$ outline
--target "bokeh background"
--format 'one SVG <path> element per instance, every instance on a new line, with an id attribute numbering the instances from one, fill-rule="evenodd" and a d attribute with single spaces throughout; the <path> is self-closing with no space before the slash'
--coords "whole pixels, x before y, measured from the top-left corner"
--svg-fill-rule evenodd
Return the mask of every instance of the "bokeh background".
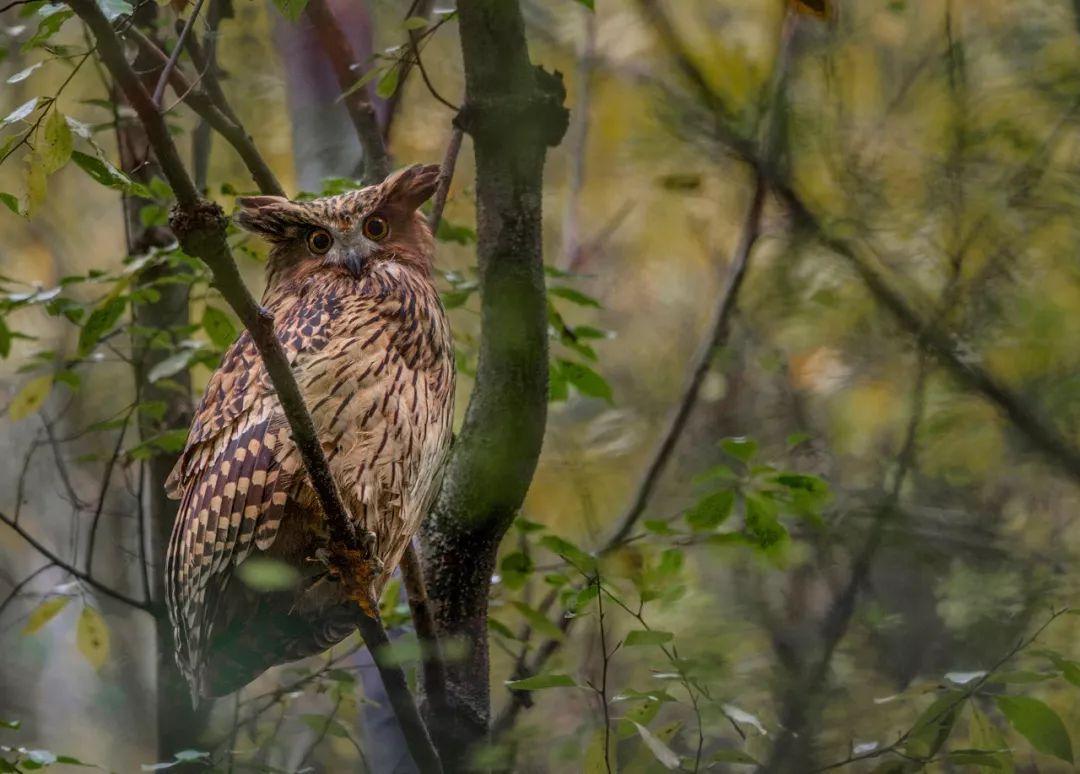
<path id="1" fill-rule="evenodd" d="M 699 398 L 643 519 L 679 521 L 714 485 L 704 473 L 735 464 L 719 441 L 742 436 L 757 442 L 756 462 L 819 477 L 830 490 L 811 519 L 788 519 L 789 541 L 767 553 L 737 542 L 651 534 L 612 560 L 611 574 L 677 546 L 681 591 L 651 607 L 650 625 L 675 633 L 680 657 L 693 662 L 709 692 L 704 721 L 711 739 L 767 761 L 794 712 L 812 716 L 799 741 L 807 768 L 845 758 L 858 744 L 888 744 L 913 724 L 947 674 L 988 669 L 1058 609 L 1076 599 L 1078 479 L 1032 448 L 1024 431 L 923 349 L 842 257 L 796 228 L 784 208 L 769 198 L 727 346 L 715 353 Z M 1075 447 L 1080 438 L 1080 8 L 1066 0 L 854 0 L 833 6 L 826 19 L 803 15 L 791 40 L 776 162 L 829 232 L 857 241 L 898 291 L 940 329 L 959 353 L 994 375 Z M 727 149 L 635 2 L 597 0 L 595 13 L 573 0 L 525 1 L 532 59 L 564 74 L 573 119 L 566 139 L 548 155 L 544 196 L 546 262 L 572 276 L 551 278 L 597 302 L 552 297 L 568 324 L 601 330 L 590 365 L 610 386 L 611 400 L 574 389 L 552 403 L 543 457 L 521 516 L 589 550 L 602 544 L 633 495 L 706 337 L 753 191 L 752 173 Z M 62 751 L 121 772 L 154 762 L 152 632 L 148 617 L 50 570 L 22 589 L 0 616 L 0 715 L 21 719 L 20 743 Z M 78 366 L 80 388 L 57 384 L 38 413 L 0 420 L 0 510 L 63 556 L 84 555 L 90 520 L 73 499 L 102 510 L 94 572 L 114 587 L 138 589 L 138 460 L 126 454 L 106 473 L 113 449 L 135 450 L 140 439 L 107 424 L 135 400 L 123 335 Z M 324 89 L 310 39 L 269 4 L 237 0 L 220 30 L 218 50 L 228 97 L 290 193 L 321 190 L 324 178 L 352 176 L 359 154 L 334 88 Z M 70 165 L 49 178 L 47 199 L 29 220 L 0 207 L 0 284 L 7 295 L 52 288 L 65 276 L 120 268 L 126 250 L 119 196 Z M 749 137 L 760 131 L 773 86 L 786 6 L 757 0 L 678 0 L 667 5 L 695 60 Z M 518 771 L 567 771 L 596 765 L 594 737 L 602 716 L 591 690 L 538 691 L 512 731 Z M 335 711 L 352 736 L 317 734 L 307 716 L 327 712 L 327 695 L 281 697 L 234 745 L 252 759 L 274 732 L 313 747 L 300 759 L 275 758 L 284 769 L 340 770 L 379 739 L 363 721 L 363 690 Z M 440 287 L 456 294 L 451 317 L 460 352 L 459 416 L 467 401 L 479 319 L 468 281 L 475 263 L 472 153 L 466 138 L 445 217 L 466 234 L 439 243 Z M 4 318 L 17 337 L 0 366 L 0 405 L 9 405 L 31 378 L 75 355 L 79 329 L 33 304 Z M 71 68 L 57 60 L 10 81 L 48 53 L 20 48 L 38 23 L 13 11 L 0 16 L 0 115 L 57 90 Z M 415 76 L 407 80 L 389 138 L 396 163 L 438 163 L 450 136 L 452 115 Z M 402 2 L 339 3 L 358 48 L 380 53 L 403 40 Z M 56 595 L 89 598 L 109 628 L 108 653 L 97 667 L 76 642 L 81 604 L 69 604 L 36 632 L 23 633 L 34 610 Z M 89 65 L 65 89 L 58 104 L 114 152 L 101 75 Z M 1080 693 L 1068 680 L 1043 678 L 1048 662 L 1026 652 L 1017 657 L 1034 677 L 1008 688 L 1046 701 L 1080 740 Z M 515 633 L 527 622 L 512 600 L 538 604 L 559 559 L 536 548 L 525 586 L 495 585 L 492 616 Z M 456 23 L 451 19 L 424 48 L 426 70 L 441 94 L 458 103 L 464 90 Z M 602 669 L 596 616 L 590 613 L 554 657 L 552 668 L 585 681 Z M 648 648 L 623 647 L 607 665 L 615 692 L 655 687 L 666 663 Z M 213 143 L 208 190 L 227 210 L 250 183 L 230 147 Z M 18 535 L 0 526 L 0 594 L 44 563 Z M 695 724 L 683 698 L 663 705 L 650 725 L 672 749 L 692 755 Z M 1015 749 L 1008 764 L 1019 771 L 1068 771 L 1069 764 L 1026 746 L 985 701 L 980 711 Z M 496 708 L 503 706 L 519 644 L 496 630 L 492 682 Z M 869 570 L 833 648 L 830 614 L 862 557 Z M 626 770 L 658 770 L 662 765 L 630 728 L 618 726 Z M 1038 643 L 1077 658 L 1077 618 L 1064 615 Z M 0 190 L 23 196 L 25 171 L 19 152 L 0 165 Z M 242 267 L 252 288 L 262 287 L 261 249 L 253 243 Z M 978 747 L 976 717 L 958 720 L 954 748 Z M 91 306 L 110 288 L 88 282 L 64 294 Z M 234 708 L 224 700 L 203 740 L 218 740 Z M 608 621 L 608 642 L 636 625 L 616 609 Z M 179 106 L 169 120 L 179 135 L 191 134 L 195 120 Z M 72 19 L 55 39 L 78 48 L 83 32 Z M 192 297 L 194 320 L 207 302 L 225 308 L 205 287 Z M 806 676 L 827 652 L 824 678 L 807 689 Z M 512 530 L 506 553 L 528 546 L 528 532 Z M 192 366 L 196 388 L 208 378 L 213 362 Z M 268 675 L 254 692 L 271 690 L 286 673 Z M 615 701 L 611 712 L 622 719 L 636 703 Z M 867 539 L 881 523 L 880 543 L 866 556 Z"/>

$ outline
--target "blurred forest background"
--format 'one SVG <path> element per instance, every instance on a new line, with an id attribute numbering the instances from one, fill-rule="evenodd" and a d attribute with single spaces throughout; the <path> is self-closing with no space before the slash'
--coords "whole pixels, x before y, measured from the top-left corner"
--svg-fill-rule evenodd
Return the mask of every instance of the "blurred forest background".
<path id="1" fill-rule="evenodd" d="M 523 0 L 532 61 L 564 74 L 571 117 L 566 138 L 548 153 L 542 201 L 552 333 L 551 403 L 541 461 L 516 525 L 505 538 L 491 600 L 493 738 L 474 763 L 523 771 L 817 770 L 835 763 L 854 771 L 1069 771 L 1080 727 L 1080 618 L 1058 614 L 1077 598 L 1080 414 L 1080 5 L 1064 0 L 855 0 L 829 5 L 735 0 Z M 131 280 L 121 196 L 132 194 L 116 151 L 115 122 L 132 119 L 112 101 L 95 58 L 72 73 L 88 43 L 81 24 L 35 2 L 0 15 L 1 145 L 0 326 L 0 482 L 0 721 L 0 744 L 65 754 L 121 772 L 168 760 L 155 745 L 154 628 L 150 616 L 65 570 L 64 563 L 135 600 L 144 600 L 146 462 L 182 444 L 183 430 L 139 435 L 140 411 L 158 419 L 187 398 L 180 375 L 190 373 L 196 396 L 239 325 L 199 274 L 192 279 L 191 321 L 151 379 L 164 393 L 148 406 L 132 380 Z M 236 112 L 290 195 L 352 187 L 361 151 L 309 24 L 288 20 L 289 3 L 207 0 L 221 18 L 217 33 L 195 26 L 215 46 L 220 80 Z M 409 770 L 365 664 L 348 643 L 313 663 L 274 671 L 215 709 L 181 754 L 188 765 L 229 770 Z M 387 129 L 394 166 L 442 160 L 455 111 L 465 88 L 453 7 L 393 0 L 330 3 L 366 64 L 357 71 Z M 472 141 L 466 136 L 440 231 L 437 264 L 459 351 L 459 419 L 468 401 L 478 333 Z M 77 163 L 36 172 L 29 147 L 14 144 L 50 106 L 67 117 Z M 233 149 L 215 136 L 197 183 L 227 210 L 253 184 Z M 170 90 L 168 122 L 180 147 L 198 157 L 207 132 Z M 409 667 L 408 610 L 393 587 L 383 605 Z M 261 289 L 263 249 L 233 236 L 249 287 Z M 169 192 L 152 187 L 138 216 L 149 227 L 165 224 Z M 424 72 L 400 78 L 400 47 L 422 34 Z M 174 42 L 176 7 L 159 8 L 163 38 Z M 746 279 L 720 315 L 741 259 Z M 64 561 L 53 564 L 24 535 Z"/>

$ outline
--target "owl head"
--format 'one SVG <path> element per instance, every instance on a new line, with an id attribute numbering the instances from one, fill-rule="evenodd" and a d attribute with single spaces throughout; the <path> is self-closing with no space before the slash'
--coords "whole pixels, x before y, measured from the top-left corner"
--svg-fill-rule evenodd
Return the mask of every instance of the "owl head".
<path id="1" fill-rule="evenodd" d="M 275 196 L 241 197 L 235 220 L 241 227 L 266 239 L 272 246 L 269 258 L 268 273 L 271 279 L 300 275 L 307 276 L 323 271 L 346 272 L 360 278 L 380 262 L 392 261 L 411 266 L 426 273 L 430 270 L 434 249 L 434 241 L 426 220 L 417 209 L 435 190 L 440 170 L 438 166 L 415 165 L 391 174 L 381 183 L 335 196 L 305 201 L 295 201 Z"/>

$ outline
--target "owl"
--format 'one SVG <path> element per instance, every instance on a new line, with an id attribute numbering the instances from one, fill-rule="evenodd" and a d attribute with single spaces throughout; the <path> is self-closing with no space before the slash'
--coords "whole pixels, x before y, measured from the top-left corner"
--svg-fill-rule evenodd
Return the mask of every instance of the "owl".
<path id="1" fill-rule="evenodd" d="M 236 223 L 271 243 L 263 305 L 274 317 L 276 330 L 308 406 L 344 503 L 358 529 L 374 533 L 374 552 L 383 565 L 376 592 L 385 584 L 431 503 L 450 440 L 454 386 L 454 353 L 448 322 L 432 280 L 433 236 L 418 208 L 433 193 L 440 168 L 415 165 L 388 177 L 382 183 L 328 198 L 300 202 L 272 196 L 240 198 Z M 209 383 L 192 422 L 187 443 L 166 485 L 180 503 L 166 559 L 166 592 L 179 663 L 196 696 L 220 696 L 237 690 L 271 666 L 319 653 L 354 631 L 355 604 L 315 558 L 329 548 L 324 515 L 309 483 L 272 384 L 248 331 L 229 348 Z M 285 590 L 261 591 L 245 583 L 244 563 L 267 558 L 292 567 L 299 581 Z"/>

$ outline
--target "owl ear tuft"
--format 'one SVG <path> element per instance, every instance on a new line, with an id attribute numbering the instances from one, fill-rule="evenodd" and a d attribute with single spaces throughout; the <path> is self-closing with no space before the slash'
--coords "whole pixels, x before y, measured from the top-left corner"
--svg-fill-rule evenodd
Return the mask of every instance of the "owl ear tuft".
<path id="1" fill-rule="evenodd" d="M 297 209 L 295 204 L 283 196 L 261 196 L 240 197 L 236 201 L 239 208 L 234 215 L 235 222 L 245 230 L 273 239 L 282 237 L 283 225 L 290 220 L 289 214 Z"/>
<path id="2" fill-rule="evenodd" d="M 441 169 L 438 165 L 422 165 L 416 164 L 391 174 L 381 185 L 386 203 L 402 206 L 411 211 L 416 209 L 433 195 L 437 187 Z"/>

